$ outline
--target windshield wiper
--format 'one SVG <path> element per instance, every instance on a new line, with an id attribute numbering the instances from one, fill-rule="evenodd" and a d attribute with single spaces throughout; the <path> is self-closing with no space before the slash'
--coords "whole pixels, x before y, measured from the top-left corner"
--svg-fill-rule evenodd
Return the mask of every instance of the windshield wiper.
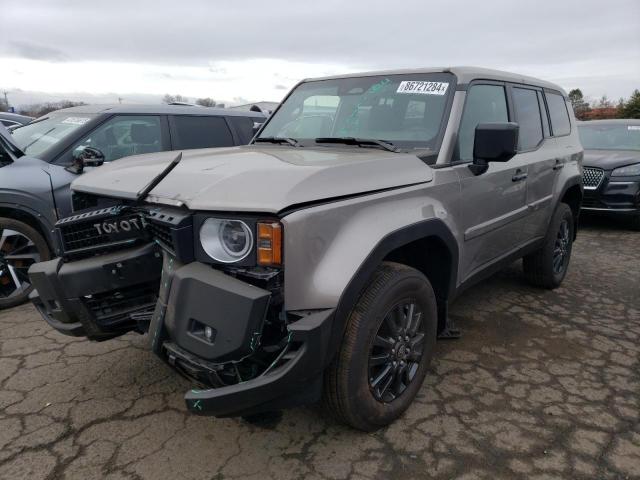
<path id="1" fill-rule="evenodd" d="M 269 136 L 267 137 L 259 137 L 254 140 L 255 143 L 259 142 L 272 143 L 281 144 L 286 143 L 292 146 L 297 147 L 301 146 L 299 142 L 295 139 L 287 137 L 277 137 Z"/>
<path id="2" fill-rule="evenodd" d="M 320 137 L 315 139 L 315 143 L 331 143 L 362 146 L 376 146 L 385 149 L 385 150 L 397 153 L 402 151 L 392 143 L 388 141 L 376 139 L 369 139 L 349 137 Z"/>

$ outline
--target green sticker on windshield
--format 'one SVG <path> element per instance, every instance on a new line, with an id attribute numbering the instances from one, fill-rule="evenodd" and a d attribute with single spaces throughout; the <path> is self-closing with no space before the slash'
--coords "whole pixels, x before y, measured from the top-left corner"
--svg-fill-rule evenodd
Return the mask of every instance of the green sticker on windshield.
<path id="1" fill-rule="evenodd" d="M 364 105 L 368 105 L 371 98 L 384 90 L 387 85 L 392 81 L 385 77 L 384 79 L 372 85 L 361 97 L 357 104 L 353 108 L 352 112 L 347 118 L 344 126 L 338 133 L 343 136 L 349 134 L 347 133 L 358 129 L 360 120 L 360 108 Z"/>

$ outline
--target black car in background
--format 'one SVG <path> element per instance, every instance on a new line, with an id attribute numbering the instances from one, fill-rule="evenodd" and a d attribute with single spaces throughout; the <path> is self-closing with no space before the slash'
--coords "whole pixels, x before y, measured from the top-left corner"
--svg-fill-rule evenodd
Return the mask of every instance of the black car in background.
<path id="1" fill-rule="evenodd" d="M 27 124 L 35 118 L 29 116 L 17 114 L 9 112 L 0 112 L 0 123 L 10 131 L 11 130 L 16 128 Z"/>
<path id="2" fill-rule="evenodd" d="M 617 119 L 613 120 L 597 120 L 578 123 L 579 131 L 582 144 L 584 148 L 583 171 L 584 195 L 582 205 L 582 211 L 590 213 L 623 216 L 628 218 L 633 229 L 640 230 L 640 119 Z"/>
<path id="3" fill-rule="evenodd" d="M 54 225 L 58 219 L 68 216 L 72 210 L 70 183 L 82 173 L 84 166 L 94 166 L 133 155 L 163 151 L 243 145 L 250 141 L 257 127 L 267 119 L 263 113 L 200 107 L 157 105 L 159 106 L 117 106 L 81 106 L 52 112 L 16 129 L 10 134 L 2 127 L 0 138 L 2 150 L 0 160 L 0 308 L 16 305 L 26 299 L 31 289 L 27 271 L 32 264 L 56 256 L 60 247 L 54 232 Z"/>

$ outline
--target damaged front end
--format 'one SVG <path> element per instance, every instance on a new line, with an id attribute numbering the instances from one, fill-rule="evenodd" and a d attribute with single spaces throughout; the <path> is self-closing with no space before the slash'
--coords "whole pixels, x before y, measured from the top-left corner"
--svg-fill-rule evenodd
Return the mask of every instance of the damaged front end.
<path id="1" fill-rule="evenodd" d="M 148 334 L 152 350 L 181 374 L 195 381 L 196 388 L 186 394 L 187 407 L 194 413 L 220 416 L 243 415 L 315 401 L 319 398 L 326 351 L 333 310 L 287 312 L 284 307 L 284 267 L 257 266 L 255 254 L 237 266 L 217 264 L 206 259 L 195 233 L 206 217 L 184 209 L 133 205 L 117 205 L 79 213 L 58 223 L 57 228 L 64 251 L 63 257 L 36 265 L 29 271 L 36 290 L 31 299 L 49 325 L 64 333 L 102 341 L 133 331 Z M 247 221 L 255 230 L 257 221 Z"/>

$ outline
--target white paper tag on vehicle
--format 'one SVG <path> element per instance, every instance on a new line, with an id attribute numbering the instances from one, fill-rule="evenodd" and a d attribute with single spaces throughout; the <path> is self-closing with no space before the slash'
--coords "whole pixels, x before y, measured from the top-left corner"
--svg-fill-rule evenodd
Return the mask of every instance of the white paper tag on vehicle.
<path id="1" fill-rule="evenodd" d="M 82 125 L 89 121 L 91 119 L 88 117 L 68 117 L 63 120 L 62 121 L 61 123 L 65 124 Z"/>
<path id="2" fill-rule="evenodd" d="M 628 130 L 640 131 L 640 125 L 629 125 L 628 128 Z"/>
<path id="3" fill-rule="evenodd" d="M 446 92 L 449 84 L 445 82 L 414 81 L 401 81 L 397 89 L 397 93 L 410 94 L 439 95 L 444 95 Z"/>

